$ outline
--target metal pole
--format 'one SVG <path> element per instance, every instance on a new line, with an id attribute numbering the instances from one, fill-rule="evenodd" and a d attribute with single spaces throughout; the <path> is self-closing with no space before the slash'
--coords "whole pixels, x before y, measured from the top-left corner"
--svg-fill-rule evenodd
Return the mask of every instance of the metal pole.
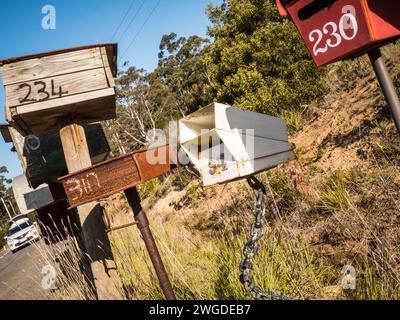
<path id="1" fill-rule="evenodd" d="M 8 199 L 7 201 L 11 208 L 14 214 L 14 216 L 17 216 L 16 212 L 13 205 L 12 204 Z"/>
<path id="2" fill-rule="evenodd" d="M 175 296 L 165 268 L 149 226 L 149 222 L 146 215 L 141 206 L 141 200 L 136 188 L 132 188 L 124 191 L 127 199 L 127 200 L 133 211 L 135 220 L 141 233 L 155 270 L 162 290 L 167 300 L 174 300 L 177 298 Z"/>
<path id="3" fill-rule="evenodd" d="M 6 204 L 3 198 L 1 198 L 3 204 L 10 219 L 11 221 L 12 219 L 12 217 L 7 206 L 6 205 Z"/>
<path id="4" fill-rule="evenodd" d="M 400 102 L 395 88 L 393 82 L 387 69 L 379 48 L 371 50 L 368 54 L 378 80 L 386 100 L 389 107 L 394 121 L 398 132 L 400 135 Z"/>

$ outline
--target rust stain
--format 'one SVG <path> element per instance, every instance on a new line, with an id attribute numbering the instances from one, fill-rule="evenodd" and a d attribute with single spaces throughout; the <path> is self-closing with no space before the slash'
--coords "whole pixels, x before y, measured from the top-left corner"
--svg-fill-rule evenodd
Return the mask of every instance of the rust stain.
<path id="1" fill-rule="evenodd" d="M 165 146 L 156 149 L 148 150 L 147 152 L 137 153 L 133 155 L 133 157 L 137 165 L 143 182 L 148 181 L 155 178 L 160 176 L 172 170 L 169 162 L 169 146 Z"/>

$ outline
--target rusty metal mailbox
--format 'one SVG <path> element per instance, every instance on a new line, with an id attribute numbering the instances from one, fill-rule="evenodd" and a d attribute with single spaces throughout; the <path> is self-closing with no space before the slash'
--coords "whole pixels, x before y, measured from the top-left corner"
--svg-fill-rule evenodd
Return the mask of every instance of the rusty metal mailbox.
<path id="1" fill-rule="evenodd" d="M 382 46 L 400 37 L 400 2 L 391 0 L 278 0 L 280 12 L 284 14 L 284 8 L 292 19 L 300 33 L 317 66 L 325 65 L 333 62 L 362 54 L 375 47 Z"/>
<path id="2" fill-rule="evenodd" d="M 113 77 L 117 71 L 117 44 L 103 44 L 48 52 L 32 55 L 18 57 L 0 61 L 0 71 L 5 89 L 6 101 L 5 111 L 7 120 L 10 124 L 24 135 L 35 134 L 56 129 L 60 120 L 67 123 L 69 119 L 79 119 L 81 123 L 86 124 L 100 121 L 115 118 L 115 85 Z"/>

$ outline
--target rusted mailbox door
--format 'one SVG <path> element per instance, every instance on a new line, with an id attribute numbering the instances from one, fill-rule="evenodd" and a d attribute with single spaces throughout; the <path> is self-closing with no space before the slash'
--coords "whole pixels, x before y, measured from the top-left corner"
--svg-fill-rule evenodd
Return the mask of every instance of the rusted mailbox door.
<path id="1" fill-rule="evenodd" d="M 281 14 L 283 6 L 289 14 L 299 31 L 317 66 L 320 66 L 364 53 L 374 47 L 383 45 L 400 37 L 400 1 L 386 0 L 280 0 Z"/>
<path id="2" fill-rule="evenodd" d="M 140 150 L 115 158 L 106 161 L 60 178 L 58 179 L 63 185 L 70 207 L 73 208 L 92 201 L 98 200 L 139 185 L 145 182 L 160 176 L 170 171 L 171 167 L 170 160 L 176 163 L 176 159 L 170 159 L 169 145 L 151 150 Z M 158 163 L 150 164 L 147 158 L 150 155 L 156 158 L 160 156 L 163 158 L 163 163 Z"/>

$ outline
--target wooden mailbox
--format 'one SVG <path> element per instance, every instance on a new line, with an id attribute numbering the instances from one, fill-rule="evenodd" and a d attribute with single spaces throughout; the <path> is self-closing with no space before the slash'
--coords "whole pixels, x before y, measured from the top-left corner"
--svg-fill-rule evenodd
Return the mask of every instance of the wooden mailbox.
<path id="1" fill-rule="evenodd" d="M 18 131 L 11 127 L 7 127 L 3 125 L 1 131 L 4 132 L 5 138 L 12 138 L 4 141 L 8 142 L 13 142 L 15 150 L 19 157 L 25 174 L 30 185 L 35 188 L 44 183 L 46 183 L 68 173 L 59 133 L 55 132 L 34 135 L 30 135 L 23 137 Z M 105 134 L 102 128 L 101 124 L 91 124 L 85 126 L 85 133 L 89 142 L 89 151 L 92 163 L 93 164 L 103 161 L 108 157 L 110 150 Z"/>
<path id="2" fill-rule="evenodd" d="M 285 10 L 289 14 L 299 31 L 317 66 L 321 66 L 330 63 L 363 54 L 372 49 L 386 44 L 395 40 L 400 37 L 400 2 L 392 0 L 277 0 L 279 9 L 282 15 L 285 15 Z"/>
<path id="3" fill-rule="evenodd" d="M 0 61 L 0 71 L 5 89 L 6 99 L 5 111 L 7 120 L 10 124 L 24 135 L 35 134 L 56 129 L 60 120 L 67 122 L 70 118 L 79 119 L 81 123 L 86 124 L 100 121 L 115 118 L 115 85 L 113 77 L 117 72 L 117 44 L 103 44 L 48 52 L 32 55 L 18 57 Z"/>
<path id="4" fill-rule="evenodd" d="M 294 159 L 293 147 L 288 141 L 288 136 L 285 122 L 277 118 L 240 109 L 218 103 L 214 103 L 180 120 L 179 126 L 181 146 L 195 166 L 200 171 L 205 186 L 229 181 L 249 176 L 276 166 L 287 161 Z"/>

